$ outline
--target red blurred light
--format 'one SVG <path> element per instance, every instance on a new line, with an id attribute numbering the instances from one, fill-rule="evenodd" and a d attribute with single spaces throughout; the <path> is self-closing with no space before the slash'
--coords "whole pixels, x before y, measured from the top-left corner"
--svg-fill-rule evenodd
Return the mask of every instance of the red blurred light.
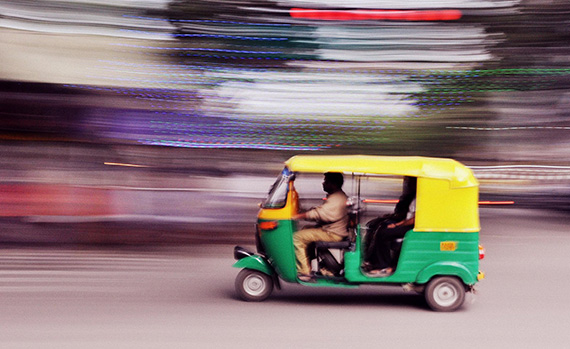
<path id="1" fill-rule="evenodd" d="M 361 202 L 366 203 L 370 203 L 387 204 L 394 204 L 398 203 L 398 200 L 385 200 L 369 199 L 365 199 Z"/>
<path id="2" fill-rule="evenodd" d="M 363 203 L 380 204 L 396 204 L 399 200 L 389 199 L 384 200 L 372 199 L 366 199 L 362 200 Z M 512 201 L 478 201 L 479 205 L 512 205 L 516 202 Z"/>
<path id="3" fill-rule="evenodd" d="M 514 203 L 514 201 L 479 201 L 479 205 L 513 205 Z"/>
<path id="4" fill-rule="evenodd" d="M 361 9 L 357 10 L 326 10 L 297 8 L 291 8 L 290 13 L 291 17 L 296 18 L 323 20 L 348 21 L 361 20 L 383 20 L 406 21 L 442 21 L 457 20 L 462 17 L 461 11 L 457 10 L 372 10 L 374 9 L 366 10 Z"/>

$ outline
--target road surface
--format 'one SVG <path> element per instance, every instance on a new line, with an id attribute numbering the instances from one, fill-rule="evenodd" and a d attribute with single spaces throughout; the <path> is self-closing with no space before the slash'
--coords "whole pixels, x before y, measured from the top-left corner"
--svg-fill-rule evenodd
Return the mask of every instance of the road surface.
<path id="1" fill-rule="evenodd" d="M 0 348 L 231 348 L 350 348 L 361 347 L 412 348 L 564 348 L 570 341 L 570 304 L 567 293 L 570 288 L 570 235 L 567 215 L 538 211 L 499 209 L 481 211 L 482 230 L 481 239 L 488 253 L 481 266 L 488 277 L 478 285 L 478 295 L 468 297 L 463 307 L 455 313 L 438 313 L 428 310 L 421 296 L 406 292 L 397 287 L 364 287 L 346 290 L 316 288 L 287 284 L 263 303 L 245 303 L 235 297 L 233 282 L 239 270 L 232 268 L 232 245 L 192 245 L 174 248 L 138 247 L 109 248 L 77 247 L 3 247 L 0 257 Z"/>

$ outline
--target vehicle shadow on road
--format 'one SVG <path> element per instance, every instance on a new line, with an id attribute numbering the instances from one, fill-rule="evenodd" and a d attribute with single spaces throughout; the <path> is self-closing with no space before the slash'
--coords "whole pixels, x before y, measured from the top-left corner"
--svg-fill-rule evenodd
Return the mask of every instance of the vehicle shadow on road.
<path id="1" fill-rule="evenodd" d="M 376 306 L 387 307 L 406 307 L 420 309 L 428 309 L 422 296 L 414 294 L 390 295 L 376 295 L 370 294 L 364 295 L 360 294 L 352 295 L 347 294 L 333 295 L 328 294 L 324 295 L 320 294 L 308 295 L 298 295 L 276 294 L 270 297 L 268 301 L 282 302 L 286 303 L 322 305 L 338 305 L 364 307 Z"/>
<path id="2" fill-rule="evenodd" d="M 383 294 L 376 292 L 368 292 L 329 290 L 316 290 L 295 288 L 295 290 L 275 290 L 265 302 L 294 304 L 301 305 L 313 305 L 336 306 L 341 305 L 345 306 L 366 307 L 374 306 L 377 307 L 395 307 L 414 308 L 420 310 L 429 310 L 424 298 L 421 294 L 411 293 L 389 293 Z M 238 296 L 234 290 L 227 289 L 224 293 L 227 298 L 237 301 L 242 301 Z"/>

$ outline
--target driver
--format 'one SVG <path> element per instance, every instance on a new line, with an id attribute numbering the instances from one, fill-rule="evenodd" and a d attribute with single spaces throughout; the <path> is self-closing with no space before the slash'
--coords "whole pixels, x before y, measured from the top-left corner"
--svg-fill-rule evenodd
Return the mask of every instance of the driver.
<path id="1" fill-rule="evenodd" d="M 342 191 L 342 187 L 344 180 L 342 173 L 328 172 L 324 176 L 323 189 L 327 194 L 326 202 L 321 205 L 304 212 L 297 214 L 292 218 L 296 220 L 308 220 L 317 222 L 317 227 L 297 231 L 293 236 L 297 265 L 298 279 L 302 281 L 308 282 L 312 281 L 311 269 L 309 265 L 310 261 L 307 255 L 307 246 L 312 242 L 318 241 L 335 242 L 341 241 L 348 236 L 348 232 L 347 228 L 348 220 L 347 195 Z"/>

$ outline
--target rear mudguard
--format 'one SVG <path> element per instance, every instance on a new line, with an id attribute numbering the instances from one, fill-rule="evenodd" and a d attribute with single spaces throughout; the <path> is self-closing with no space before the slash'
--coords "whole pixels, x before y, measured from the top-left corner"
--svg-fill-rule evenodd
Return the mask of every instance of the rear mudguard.
<path id="1" fill-rule="evenodd" d="M 465 285 L 474 285 L 477 281 L 477 276 L 472 274 L 465 266 L 459 263 L 449 262 L 440 262 L 432 264 L 421 270 L 417 277 L 416 282 L 419 284 L 424 284 L 428 282 L 432 277 L 441 275 L 448 276 L 454 276 L 458 277 L 462 280 Z"/>
<path id="2" fill-rule="evenodd" d="M 261 256 L 257 255 L 252 255 L 239 259 L 235 264 L 234 262 L 233 267 L 238 268 L 245 268 L 250 269 L 257 270 L 266 274 L 270 276 L 274 276 L 275 272 L 273 268 L 266 259 Z"/>

